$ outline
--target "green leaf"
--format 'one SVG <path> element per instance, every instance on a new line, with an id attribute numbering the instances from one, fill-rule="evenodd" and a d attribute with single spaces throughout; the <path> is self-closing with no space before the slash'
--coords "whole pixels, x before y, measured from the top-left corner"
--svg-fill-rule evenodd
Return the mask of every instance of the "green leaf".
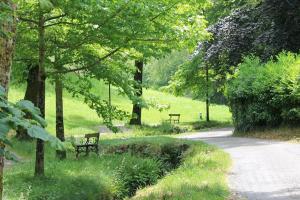
<path id="1" fill-rule="evenodd" d="M 8 105 L 7 109 L 10 114 L 18 118 L 21 118 L 22 117 L 24 113 L 19 109 L 15 107 L 9 106 Z"/>
<path id="2" fill-rule="evenodd" d="M 16 105 L 22 110 L 26 113 L 31 115 L 32 118 L 38 122 L 41 126 L 46 127 L 47 125 L 46 121 L 40 116 L 41 114 L 40 110 L 36 107 L 34 105 L 32 102 L 26 100 L 22 100 L 18 102 L 17 103 Z"/>
<path id="3" fill-rule="evenodd" d="M 36 138 L 40 139 L 44 141 L 49 141 L 52 147 L 53 147 L 58 150 L 64 150 L 64 146 L 62 142 L 57 138 L 49 134 L 44 128 L 34 125 L 28 129 L 28 135 L 34 138 Z"/>
<path id="4" fill-rule="evenodd" d="M 7 108 L 9 106 L 7 104 L 1 101 L 0 102 L 0 108 Z"/>
<path id="5" fill-rule="evenodd" d="M 18 106 L 21 110 L 25 110 L 27 112 L 32 113 L 30 114 L 40 115 L 41 113 L 39 109 L 35 107 L 33 103 L 30 101 L 26 100 L 22 100 L 16 103 L 17 108 Z"/>
<path id="6" fill-rule="evenodd" d="M 53 8 L 53 3 L 52 5 L 51 1 L 47 0 L 39 0 L 40 6 L 40 8 L 44 10 L 48 10 Z"/>
<path id="7" fill-rule="evenodd" d="M 4 150 L 4 155 L 7 160 L 18 161 L 19 160 L 15 154 L 7 150 Z"/>
<path id="8" fill-rule="evenodd" d="M 1 119 L 0 122 L 0 136 L 2 136 L 3 134 L 3 136 L 7 134 L 11 128 L 7 120 Z"/>
<path id="9" fill-rule="evenodd" d="M 0 87 L 0 96 L 2 97 L 6 96 L 5 90 L 1 85 Z"/>
<path id="10" fill-rule="evenodd" d="M 32 126 L 29 128 L 28 128 L 27 132 L 28 130 L 28 135 L 34 138 L 36 138 L 40 139 L 44 141 L 49 141 L 50 137 L 48 136 L 50 136 L 43 128 L 39 126 L 34 125 Z"/>

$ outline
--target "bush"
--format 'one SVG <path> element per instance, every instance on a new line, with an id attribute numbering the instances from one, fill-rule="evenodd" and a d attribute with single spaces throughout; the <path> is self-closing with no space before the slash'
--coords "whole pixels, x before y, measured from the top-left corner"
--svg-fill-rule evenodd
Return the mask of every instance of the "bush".
<path id="1" fill-rule="evenodd" d="M 204 129 L 217 128 L 228 127 L 232 126 L 232 123 L 231 122 L 227 122 L 213 121 L 208 121 L 210 122 L 204 121 L 197 121 L 199 122 L 194 122 L 191 124 L 194 131 L 195 130 L 200 130 Z"/>
<path id="2" fill-rule="evenodd" d="M 135 159 L 129 156 L 125 156 L 121 165 L 117 168 L 116 175 L 116 183 L 117 181 L 119 195 L 118 196 L 119 199 L 123 199 L 125 197 L 129 197 L 133 196 L 138 189 L 151 185 L 156 183 L 158 179 L 162 176 L 161 163 L 160 161 L 148 158 L 142 159 Z"/>
<path id="3" fill-rule="evenodd" d="M 137 143 L 123 144 L 119 145 L 111 146 L 104 150 L 106 154 L 128 154 L 145 158 L 150 158 L 159 160 L 162 164 L 161 168 L 163 173 L 171 170 L 175 168 L 180 164 L 182 157 L 184 153 L 189 147 L 189 145 L 184 143 L 175 143 L 157 144 L 153 144 L 145 142 L 135 142 Z"/>
<path id="4" fill-rule="evenodd" d="M 256 57 L 247 57 L 242 64 L 239 65 L 239 70 L 235 75 L 234 79 L 229 82 L 227 89 L 227 95 L 233 116 L 233 121 L 237 131 L 249 131 L 260 128 L 273 127 L 284 125 L 292 126 L 300 124 L 300 55 L 289 53 L 281 53 L 276 58 L 276 60 L 271 60 L 267 63 L 263 63 Z"/>
<path id="5" fill-rule="evenodd" d="M 151 126 L 145 125 L 137 127 L 135 127 L 135 133 L 142 135 L 148 136 L 153 135 L 159 135 L 174 134 L 178 134 L 183 133 L 188 131 L 188 129 L 184 127 L 180 127 L 179 125 L 175 125 L 170 123 L 166 121 L 164 121 L 159 125 Z"/>

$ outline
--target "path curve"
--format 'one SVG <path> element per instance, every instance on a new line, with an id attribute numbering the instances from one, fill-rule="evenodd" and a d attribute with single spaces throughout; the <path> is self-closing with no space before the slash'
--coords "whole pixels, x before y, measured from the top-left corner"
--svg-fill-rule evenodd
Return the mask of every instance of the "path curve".
<path id="1" fill-rule="evenodd" d="M 184 138 L 203 141 L 209 144 L 215 145 L 223 149 L 230 154 L 233 161 L 233 165 L 229 175 L 229 184 L 231 191 L 242 199 L 255 200 L 300 200 L 300 144 L 290 144 L 290 143 L 256 139 L 232 137 L 232 129 L 220 129 L 218 130 L 198 133 L 182 137 Z"/>

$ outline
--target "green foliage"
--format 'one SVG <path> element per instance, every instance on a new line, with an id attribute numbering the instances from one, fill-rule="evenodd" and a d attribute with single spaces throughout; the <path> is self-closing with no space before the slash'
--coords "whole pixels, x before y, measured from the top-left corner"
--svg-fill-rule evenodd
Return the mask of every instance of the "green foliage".
<path id="1" fill-rule="evenodd" d="M 148 62 L 149 63 L 145 66 L 144 81 L 146 86 L 149 86 L 157 89 L 167 85 L 171 78 L 177 70 L 180 65 L 187 61 L 189 56 L 188 51 L 184 50 L 182 51 L 174 51 L 168 55 L 160 59 L 153 59 Z"/>
<path id="2" fill-rule="evenodd" d="M 225 17 L 229 15 L 233 10 L 238 9 L 244 6 L 249 5 L 254 5 L 260 2 L 262 0 L 210 0 L 211 4 L 211 6 L 207 8 L 206 12 L 205 10 L 205 15 L 209 23 L 212 24 L 216 23 L 218 19 Z"/>
<path id="3" fill-rule="evenodd" d="M 22 100 L 16 103 L 15 104 L 7 101 L 6 96 L 5 90 L 0 86 L 0 112 L 1 110 L 0 117 L 0 139 L 1 143 L 8 145 L 12 145 L 9 140 L 8 134 L 10 130 L 16 130 L 18 126 L 28 131 L 29 136 L 33 138 L 37 138 L 45 141 L 49 141 L 55 148 L 59 149 L 63 149 L 62 143 L 55 137 L 49 134 L 44 128 L 47 125 L 44 119 L 40 116 L 41 114 L 39 109 L 35 107 L 32 103 L 28 101 Z M 3 152 L 2 153 L 3 156 Z"/>
<path id="4" fill-rule="evenodd" d="M 235 75 L 233 80 L 228 85 L 227 95 L 230 103 L 230 107 L 233 114 L 233 121 L 238 131 L 247 131 L 262 127 L 275 127 L 281 125 L 299 125 L 300 119 L 299 111 L 300 99 L 300 63 L 300 56 L 292 53 L 281 53 L 274 59 L 264 64 L 256 57 L 247 57 L 242 64 L 239 65 L 239 70 Z"/>
<path id="5" fill-rule="evenodd" d="M 44 42 L 46 47 L 45 55 L 46 59 L 44 64 L 48 78 L 52 79 L 58 76 L 63 80 L 64 74 L 77 72 L 84 78 L 94 78 L 108 82 L 117 87 L 134 102 L 141 101 L 135 96 L 132 61 L 136 59 L 141 59 L 159 58 L 175 49 L 192 49 L 200 38 L 206 37 L 206 23 L 203 17 L 198 12 L 199 8 L 206 5 L 207 0 L 193 0 L 175 1 L 171 0 L 137 1 L 125 1 L 121 0 L 111 1 L 54 1 L 50 0 L 30 1 L 18 0 L 18 9 L 17 13 L 19 17 L 18 29 L 13 79 L 22 82 L 29 69 L 38 64 L 38 51 L 36 51 L 40 37 L 38 33 L 41 28 L 45 29 L 45 35 Z M 111 128 L 109 110 L 118 118 L 124 118 L 124 112 L 114 107 L 109 107 L 107 102 L 99 101 L 99 97 L 92 94 L 87 90 L 83 91 L 80 84 L 64 85 L 84 97 L 86 103 L 102 117 L 107 125 Z M 39 22 L 43 22 L 42 28 Z"/>
<path id="6" fill-rule="evenodd" d="M 12 8 L 12 2 L 8 1 L 1 1 L 0 4 L 0 39 L 3 38 L 11 36 L 9 35 L 11 34 L 2 29 L 5 28 L 5 24 L 9 24 L 14 22 L 13 21 L 12 16 L 14 16 L 13 12 L 14 12 Z"/>
<path id="7" fill-rule="evenodd" d="M 187 95 L 191 96 L 195 99 L 206 100 L 207 93 L 210 100 L 210 102 L 220 104 L 225 104 L 226 102 L 223 92 L 224 88 L 218 85 L 222 76 L 215 71 L 211 66 L 204 61 L 202 53 L 197 55 L 193 55 L 191 59 L 179 66 L 176 72 L 172 77 L 170 82 L 166 89 L 176 95 Z"/>
<path id="8" fill-rule="evenodd" d="M 193 131 L 194 130 L 200 130 L 214 128 L 222 128 L 231 127 L 232 125 L 232 123 L 230 122 L 211 121 L 207 122 L 208 121 L 201 121 L 199 122 L 195 122 L 191 123 Z"/>
<path id="9" fill-rule="evenodd" d="M 118 167 L 116 171 L 116 175 L 117 179 L 116 179 L 119 190 L 120 195 L 117 197 L 122 200 L 124 197 L 128 197 L 133 196 L 138 189 L 151 185 L 155 184 L 161 176 L 162 173 L 161 164 L 160 162 L 152 159 L 147 158 L 143 159 L 133 159 L 129 157 L 125 156 L 122 162 Z"/>
<path id="10" fill-rule="evenodd" d="M 139 135 L 151 136 L 158 135 L 167 135 L 178 134 L 183 133 L 188 131 L 188 129 L 179 125 L 175 125 L 168 122 L 169 121 L 164 121 L 160 124 L 151 126 L 149 125 L 144 125 L 136 127 L 134 127 L 134 132 Z"/>

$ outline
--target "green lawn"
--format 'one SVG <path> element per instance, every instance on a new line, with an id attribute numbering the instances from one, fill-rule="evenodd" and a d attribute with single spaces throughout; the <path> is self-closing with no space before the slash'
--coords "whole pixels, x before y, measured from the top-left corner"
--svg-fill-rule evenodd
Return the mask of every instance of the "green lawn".
<path id="1" fill-rule="evenodd" d="M 149 89 L 144 89 L 144 98 L 148 100 L 154 100 L 162 104 L 170 104 L 170 110 L 160 112 L 152 108 L 143 110 L 142 119 L 143 123 L 151 125 L 155 124 L 159 124 L 164 120 L 168 119 L 168 113 L 181 113 L 181 122 L 193 122 L 199 120 L 199 115 L 200 111 L 205 116 L 205 103 L 184 97 L 176 97 L 172 95 Z M 97 127 L 102 123 L 95 112 L 92 110 L 79 99 L 73 97 L 65 92 L 64 97 L 64 111 L 66 135 L 82 134 L 83 133 L 97 130 Z M 53 87 L 48 84 L 46 94 L 46 119 L 49 125 L 47 129 L 54 134 L 55 132 L 55 96 Z M 216 121 L 225 122 L 231 122 L 231 114 L 227 106 L 211 105 L 211 119 Z M 126 97 L 118 95 L 118 91 L 114 88 L 112 91 L 112 103 L 129 112 L 131 112 L 132 106 L 130 101 Z M 12 102 L 23 98 L 25 89 L 25 86 L 13 86 L 9 92 L 9 98 Z M 94 86 L 93 92 L 99 92 L 103 99 L 107 99 L 108 96 L 107 91 L 108 91 L 107 86 L 102 83 L 94 81 Z"/>
<path id="2" fill-rule="evenodd" d="M 123 199 L 129 197 L 135 200 L 149 199 L 166 200 L 166 199 L 175 200 L 185 199 L 194 200 L 202 199 L 209 200 L 226 200 L 229 195 L 229 190 L 227 185 L 226 176 L 230 163 L 230 159 L 228 155 L 222 151 L 201 142 L 188 141 L 165 137 L 139 137 L 123 139 L 102 139 L 100 144 L 101 150 L 100 158 L 92 154 L 88 157 L 81 157 L 77 161 L 71 147 L 68 151 L 68 158 L 63 161 L 57 160 L 54 155 L 54 149 L 47 145 L 46 148 L 45 177 L 39 178 L 33 178 L 34 162 L 34 144 L 31 142 L 23 142 L 13 141 L 14 147 L 14 151 L 23 158 L 23 162 L 14 164 L 5 170 L 4 183 L 4 199 L 17 200 L 21 199 L 40 200 L 42 199 L 53 200 L 61 199 L 66 200 L 81 199 L 92 200 L 102 200 Z M 172 168 L 167 163 L 174 161 L 174 154 L 182 160 L 177 163 L 179 166 Z M 132 188 L 140 188 L 135 195 L 129 195 Z M 181 154 L 177 154 L 179 147 L 185 147 Z"/>

